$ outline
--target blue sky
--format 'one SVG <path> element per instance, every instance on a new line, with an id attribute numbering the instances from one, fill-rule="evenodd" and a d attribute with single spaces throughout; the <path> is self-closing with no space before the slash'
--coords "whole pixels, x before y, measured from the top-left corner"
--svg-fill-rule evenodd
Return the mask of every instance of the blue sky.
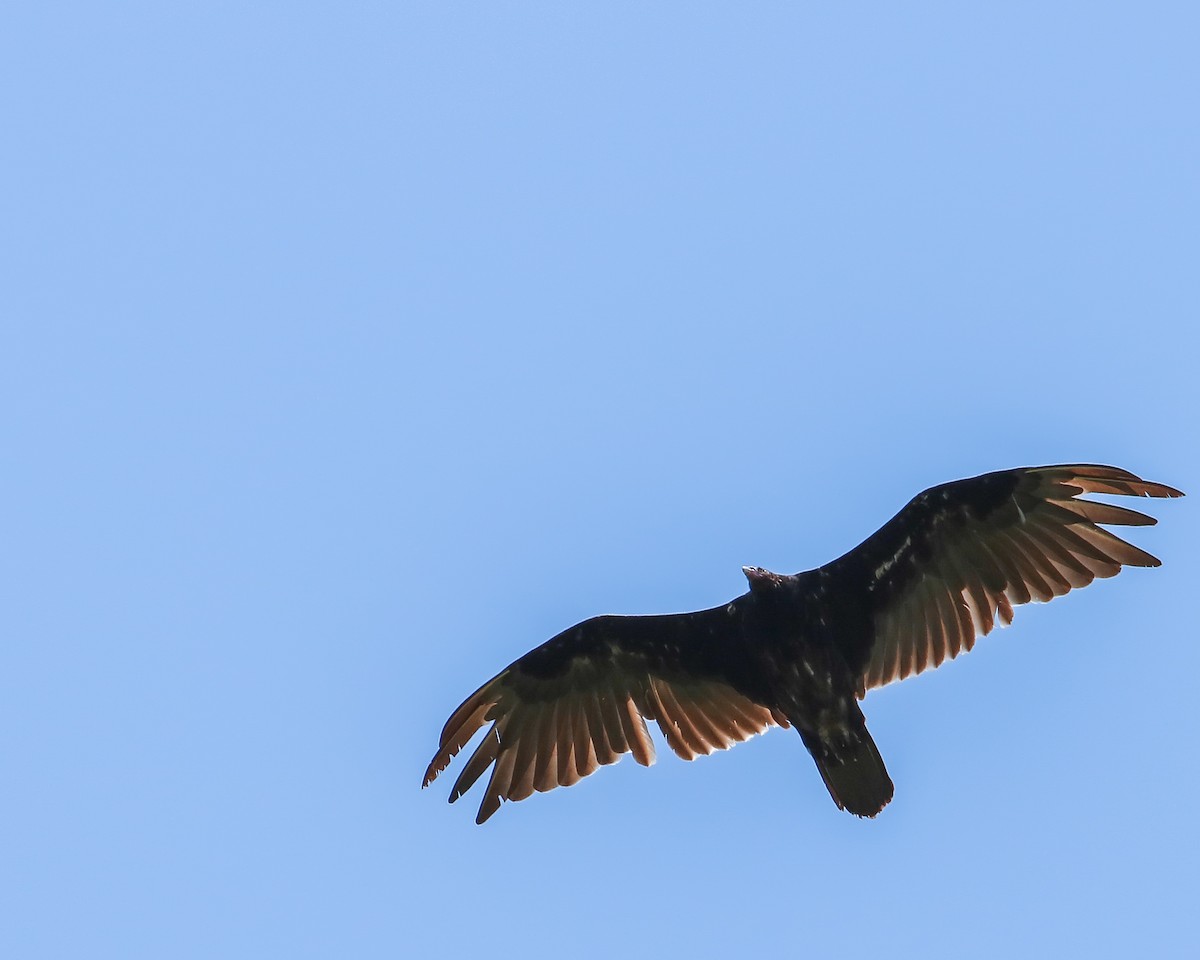
<path id="1" fill-rule="evenodd" d="M 14 957 L 730 956 L 735 954 L 952 957 L 1194 955 L 1198 849 L 1194 499 L 1150 505 L 1163 522 L 1132 537 L 1165 562 L 1019 613 L 966 659 L 868 696 L 863 709 L 897 786 L 896 801 L 871 823 L 837 812 L 795 734 L 779 731 L 689 765 L 664 748 L 649 772 L 626 760 L 576 786 L 506 807 L 482 829 L 472 823 L 478 797 L 447 806 L 448 781 L 417 789 L 447 713 L 485 678 L 568 624 L 600 612 L 668 612 L 712 605 L 743 591 L 742 563 L 798 571 L 842 554 L 926 485 L 1001 467 L 1078 460 L 1114 463 L 1196 493 L 1199 138 L 1194 5 L 905 4 L 901 10 L 805 4 L 63 4 L 8 10 L 0 37 L 3 197 L 0 213 L 0 432 L 5 458 L 0 667 L 0 953 Z"/>

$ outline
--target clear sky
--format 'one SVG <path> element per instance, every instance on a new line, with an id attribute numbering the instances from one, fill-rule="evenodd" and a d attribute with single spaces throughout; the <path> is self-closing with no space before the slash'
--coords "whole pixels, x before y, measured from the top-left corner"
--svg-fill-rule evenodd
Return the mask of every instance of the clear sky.
<path id="1" fill-rule="evenodd" d="M 896 784 L 896 799 L 875 822 L 836 811 L 795 733 L 781 730 L 689 765 L 664 748 L 650 771 L 627 759 L 574 787 L 506 806 L 482 829 L 472 823 L 479 796 L 447 806 L 450 779 L 417 788 L 450 709 L 506 663 L 573 622 L 601 612 L 674 612 L 717 604 L 743 591 L 742 563 L 799 571 L 842 554 L 926 485 L 1002 467 L 1076 460 L 1110 462 L 1197 494 L 1200 13 L 1194 4 L 910 4 L 206 3 L 29 4 L 4 13 L 0 41 L 2 538 L 0 553 L 0 955 L 7 957 L 947 957 L 1195 957 L 1197 876 L 1197 498 L 1147 506 L 1162 522 L 1131 537 L 1165 562 L 1016 613 L 1016 623 L 953 665 L 869 695 L 866 716 Z"/>

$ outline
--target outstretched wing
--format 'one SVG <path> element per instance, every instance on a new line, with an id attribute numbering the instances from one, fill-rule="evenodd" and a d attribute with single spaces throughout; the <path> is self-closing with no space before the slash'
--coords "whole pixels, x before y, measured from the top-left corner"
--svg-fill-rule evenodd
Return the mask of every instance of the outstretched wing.
<path id="1" fill-rule="evenodd" d="M 504 800 L 521 800 L 536 792 L 570 785 L 630 752 L 645 767 L 654 761 L 654 748 L 644 720 L 656 720 L 671 748 L 685 760 L 723 749 L 775 725 L 788 726 L 785 716 L 740 694 L 725 678 L 724 663 L 732 653 L 728 640 L 739 603 L 692 614 L 646 617 L 601 616 L 578 624 L 522 657 L 474 693 L 452 715 L 443 730 L 438 750 L 426 772 L 423 785 L 428 786 L 483 725 L 491 723 L 483 740 L 466 763 L 451 792 L 452 803 L 492 768 L 476 823 L 487 821 Z"/>
<path id="2" fill-rule="evenodd" d="M 1108 465 L 1060 465 L 1002 471 L 933 487 L 918 496 L 867 541 L 826 567 L 833 589 L 848 597 L 869 598 L 864 608 L 870 613 L 859 648 L 850 643 L 849 658 L 861 671 L 859 693 L 937 666 L 973 646 L 976 638 L 991 631 L 996 620 L 1011 624 L 1014 606 L 1032 601 L 1044 602 L 1099 579 L 1116 575 L 1123 566 L 1158 566 L 1161 561 L 1097 525 L 1102 524 L 1137 526 L 1155 524 L 1155 519 L 1124 507 L 1079 499 L 1081 493 L 1178 498 L 1182 492 Z"/>

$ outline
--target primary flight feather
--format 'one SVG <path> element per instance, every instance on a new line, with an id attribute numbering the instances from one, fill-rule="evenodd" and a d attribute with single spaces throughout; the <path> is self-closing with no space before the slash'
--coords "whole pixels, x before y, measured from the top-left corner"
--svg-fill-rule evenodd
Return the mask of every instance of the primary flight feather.
<path id="1" fill-rule="evenodd" d="M 1014 605 L 1044 602 L 1130 566 L 1157 567 L 1159 560 L 1098 525 L 1151 526 L 1156 519 L 1124 507 L 1079 498 L 1086 493 L 1172 498 L 1183 493 L 1108 465 L 1062 465 L 1006 470 L 936 486 L 917 496 L 875 534 L 842 557 L 814 570 L 788 576 L 746 566 L 749 592 L 709 611 L 657 616 L 600 616 L 578 623 L 520 658 L 472 694 L 448 719 L 422 785 L 430 784 L 483 725 L 491 724 L 451 789 L 453 803 L 491 768 L 476 822 L 486 821 L 503 802 L 574 783 L 629 752 L 643 766 L 654 762 L 654 748 L 645 721 L 655 720 L 672 750 L 687 760 L 723 749 L 775 725 L 797 729 L 837 807 L 861 816 L 873 817 L 892 799 L 893 785 L 857 704 L 868 690 L 934 667 L 968 649 L 998 621 L 1011 623 Z"/>

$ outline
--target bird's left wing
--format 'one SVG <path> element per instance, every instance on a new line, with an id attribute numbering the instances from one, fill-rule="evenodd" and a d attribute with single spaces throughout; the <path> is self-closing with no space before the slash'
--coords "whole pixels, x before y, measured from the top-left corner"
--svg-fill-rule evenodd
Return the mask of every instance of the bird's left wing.
<path id="1" fill-rule="evenodd" d="M 864 614 L 861 642 L 851 637 L 845 650 L 851 663 L 861 671 L 859 693 L 920 672 L 973 647 L 976 637 L 990 633 L 997 618 L 1005 625 L 1013 620 L 1013 606 L 1033 601 L 1045 602 L 1101 578 L 1115 576 L 1123 566 L 1159 566 L 1159 560 L 1097 525 L 1154 525 L 1154 518 L 1121 506 L 1080 499 L 1084 493 L 1177 498 L 1182 492 L 1111 466 L 1079 464 L 1005 470 L 933 487 L 912 500 L 899 514 L 857 548 L 823 568 L 839 595 L 854 598 L 854 606 Z"/>
<path id="2" fill-rule="evenodd" d="M 690 614 L 636 617 L 603 616 L 579 623 L 522 657 L 471 695 L 452 715 L 442 731 L 439 747 L 426 772 L 422 786 L 428 786 L 483 725 L 491 723 L 484 738 L 468 760 L 451 792 L 452 803 L 492 768 L 476 823 L 487 820 L 505 800 L 522 800 L 535 792 L 570 785 L 630 752 L 645 767 L 654 761 L 654 747 L 644 720 L 656 720 L 669 745 L 679 756 L 689 760 L 751 737 L 773 725 L 788 726 L 785 716 L 749 699 L 721 678 L 720 661 L 729 655 L 726 621 L 737 613 L 731 606 Z"/>

